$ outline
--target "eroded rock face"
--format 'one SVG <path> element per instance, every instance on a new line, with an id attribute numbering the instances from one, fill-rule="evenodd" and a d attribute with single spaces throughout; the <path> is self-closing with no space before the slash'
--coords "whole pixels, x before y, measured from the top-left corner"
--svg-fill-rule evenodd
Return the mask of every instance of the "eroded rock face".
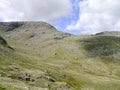
<path id="1" fill-rule="evenodd" d="M 0 27 L 5 31 L 9 31 L 14 30 L 14 29 L 19 27 L 23 25 L 25 23 L 21 22 L 0 22 Z"/>

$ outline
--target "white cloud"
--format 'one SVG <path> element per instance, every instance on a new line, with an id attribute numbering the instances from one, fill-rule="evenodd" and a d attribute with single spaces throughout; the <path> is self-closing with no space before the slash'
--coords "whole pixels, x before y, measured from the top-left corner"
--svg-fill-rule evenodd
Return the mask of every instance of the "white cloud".
<path id="1" fill-rule="evenodd" d="M 82 0 L 81 2 L 80 0 L 79 7 L 80 11 L 79 16 L 79 20 L 74 23 L 72 23 L 65 28 L 68 30 L 79 30 L 82 32 L 80 33 L 86 34 L 91 33 L 95 33 L 103 31 L 108 31 L 115 30 L 113 31 L 119 30 L 120 32 L 120 0 Z"/>
<path id="2" fill-rule="evenodd" d="M 58 19 L 62 16 L 65 16 L 69 14 L 72 10 L 72 5 L 70 1 L 71 0 L 0 0 L 0 18 L 1 18 L 5 21 L 14 21 L 19 20 L 34 21 L 32 20 L 37 21 L 42 20 L 46 21 L 50 21 Z"/>

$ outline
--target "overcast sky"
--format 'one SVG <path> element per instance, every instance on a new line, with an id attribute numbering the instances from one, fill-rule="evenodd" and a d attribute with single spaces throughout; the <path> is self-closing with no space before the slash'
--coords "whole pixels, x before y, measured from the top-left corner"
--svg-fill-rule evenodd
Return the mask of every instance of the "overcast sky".
<path id="1" fill-rule="evenodd" d="M 76 34 L 91 34 L 103 31 L 120 31 L 120 0 L 0 0 L 0 21 L 46 21 L 53 24 L 54 25 L 60 30 Z"/>

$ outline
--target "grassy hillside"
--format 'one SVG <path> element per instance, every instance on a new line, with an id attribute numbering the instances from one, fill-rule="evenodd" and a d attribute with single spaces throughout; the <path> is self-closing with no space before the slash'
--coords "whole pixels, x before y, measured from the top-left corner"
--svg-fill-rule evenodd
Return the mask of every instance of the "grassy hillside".
<path id="1" fill-rule="evenodd" d="M 91 54 L 89 55 L 94 57 L 97 56 L 102 57 L 108 59 L 120 60 L 119 59 L 120 45 L 120 37 L 112 36 L 94 36 L 96 37 L 92 37 L 88 39 L 82 41 L 84 42 L 83 46 L 84 44 L 84 49 L 89 53 L 87 54 Z"/>
<path id="2" fill-rule="evenodd" d="M 18 27 L 15 27 L 15 28 L 8 31 L 5 30 L 4 25 L 5 24 L 2 24 L 1 29 L 3 34 L 2 35 L 6 40 L 7 44 L 10 44 L 8 45 L 14 49 L 12 50 L 2 45 L 0 46 L 0 50 L 2 50 L 5 52 L 0 53 L 0 90 L 119 90 L 120 88 L 120 72 L 119 51 L 120 37 L 112 36 L 99 36 L 101 35 L 93 36 L 77 36 L 57 31 L 56 28 L 55 28 L 47 23 L 43 22 L 19 22 L 23 24 Z M 7 28 L 11 28 L 11 22 L 9 26 L 8 24 Z M 14 24 L 16 23 L 15 21 Z"/>

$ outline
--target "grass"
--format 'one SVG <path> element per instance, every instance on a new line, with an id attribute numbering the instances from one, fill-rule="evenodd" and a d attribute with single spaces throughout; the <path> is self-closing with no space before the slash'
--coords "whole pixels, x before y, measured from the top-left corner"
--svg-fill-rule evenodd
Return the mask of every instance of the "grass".
<path id="1" fill-rule="evenodd" d="M 73 35 L 69 37 L 59 40 L 54 40 L 54 35 L 58 35 L 60 37 L 61 33 L 59 31 L 59 33 L 53 30 L 47 32 L 43 35 L 35 35 L 34 37 L 30 38 L 29 37 L 34 31 L 33 32 L 34 27 L 30 28 L 31 27 L 27 28 L 23 27 L 10 32 L 3 36 L 7 41 L 9 45 L 15 49 L 15 51 L 13 51 L 1 45 L 0 48 L 0 72 L 3 72 L 7 75 L 0 77 L 1 86 L 0 84 L 0 89 L 6 88 L 6 90 L 18 90 L 22 89 L 25 90 L 25 87 L 28 88 L 30 87 L 31 90 L 39 90 L 39 89 L 43 90 L 50 87 L 51 89 L 49 90 L 57 90 L 57 88 L 60 90 L 66 90 L 66 88 L 70 88 L 67 90 L 119 90 L 120 88 L 120 73 L 119 59 L 116 57 L 119 57 L 119 52 L 120 46 L 119 48 L 120 39 L 119 37 L 111 36 L 75 36 Z M 19 77 L 24 77 L 25 73 L 26 74 L 30 75 L 32 79 L 36 79 L 35 80 L 34 82 L 28 81 L 23 80 L 25 79 L 19 79 Z M 39 33 L 43 31 L 38 30 L 40 29 L 35 28 L 36 32 L 34 33 Z M 47 77 L 48 77 L 55 80 L 55 82 L 51 82 Z M 14 76 L 13 80 L 7 76 Z M 113 56 L 113 58 L 109 58 L 106 56 Z M 9 39 L 7 36 L 8 34 L 10 37 Z M 22 37 L 23 32 L 25 32 L 23 36 Z M 16 68 L 20 68 L 18 69 L 16 71 Z"/>
<path id="2" fill-rule="evenodd" d="M 84 48 L 88 53 L 89 55 L 90 53 L 90 56 L 96 57 L 97 56 L 102 57 L 108 59 L 119 59 L 118 56 L 119 58 L 120 45 L 119 47 L 120 41 L 120 37 L 112 36 L 94 36 L 96 37 L 92 37 L 88 39 L 84 40 L 83 39 L 84 45 L 83 44 Z"/>
<path id="3" fill-rule="evenodd" d="M 11 87 L 13 86 L 8 86 L 8 87 L 0 85 L 0 90 L 22 90 L 22 89 Z"/>

